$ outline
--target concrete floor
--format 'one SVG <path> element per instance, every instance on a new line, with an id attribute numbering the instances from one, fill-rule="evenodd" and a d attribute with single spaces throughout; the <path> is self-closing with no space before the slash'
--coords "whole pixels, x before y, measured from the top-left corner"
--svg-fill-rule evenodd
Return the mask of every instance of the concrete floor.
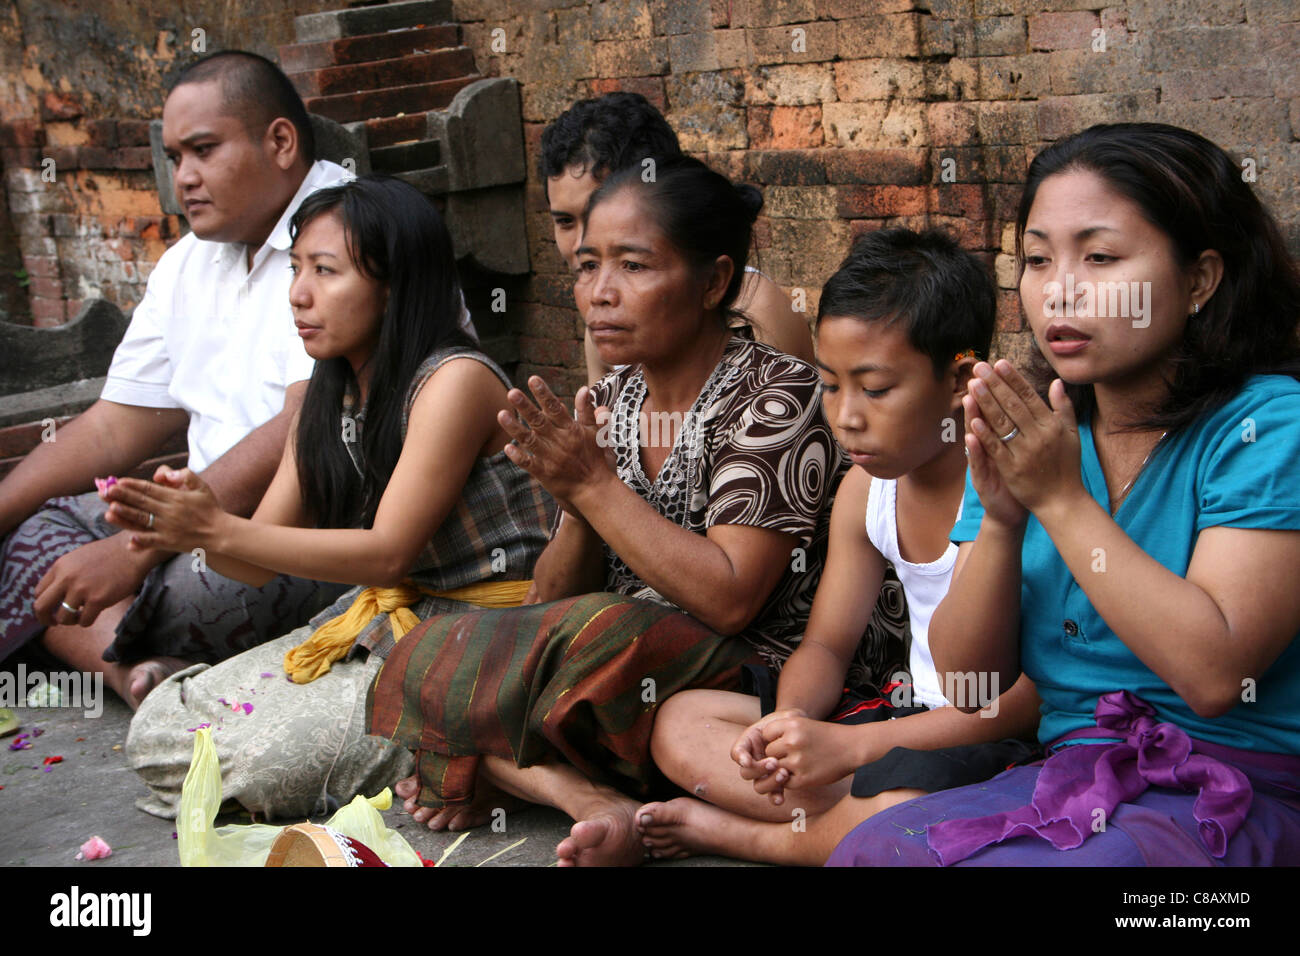
<path id="1" fill-rule="evenodd" d="M 134 801 L 148 791 L 127 765 L 123 751 L 132 712 L 108 690 L 101 716 L 86 718 L 82 710 L 70 708 L 15 708 L 24 732 L 38 726 L 43 732 L 29 750 L 9 751 L 14 735 L 0 740 L 0 866 L 179 866 L 174 823 L 137 810 Z M 447 865 L 474 866 L 523 838 L 526 842 L 491 861 L 488 866 L 549 866 L 555 861 L 554 846 L 566 835 L 572 821 L 560 812 L 541 808 L 510 814 L 503 834 L 484 827 L 474 830 L 447 860 Z M 424 859 L 437 859 L 460 834 L 438 834 L 416 824 L 397 806 L 383 814 L 389 827 L 397 829 Z M 112 857 L 87 863 L 74 860 L 81 845 L 93 835 L 101 836 L 113 849 Z M 722 858 L 705 857 L 655 864 L 659 866 L 712 866 L 747 865 Z M 48 756 L 62 756 L 62 762 L 44 767 Z M 249 822 L 232 816 L 217 823 Z M 29 671 L 42 666 L 28 661 Z M 13 670 L 12 658 L 2 669 Z"/>

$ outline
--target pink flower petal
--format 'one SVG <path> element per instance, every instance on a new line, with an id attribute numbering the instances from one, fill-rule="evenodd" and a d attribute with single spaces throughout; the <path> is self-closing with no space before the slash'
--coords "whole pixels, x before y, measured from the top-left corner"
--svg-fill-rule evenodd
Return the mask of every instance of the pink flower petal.
<path id="1" fill-rule="evenodd" d="M 90 860 L 106 858 L 112 855 L 112 849 L 102 838 L 97 835 L 87 840 L 81 847 L 76 857 L 77 860 Z"/>
<path id="2" fill-rule="evenodd" d="M 243 711 L 247 715 L 252 713 L 255 707 L 250 703 L 245 702 L 242 706 Z"/>

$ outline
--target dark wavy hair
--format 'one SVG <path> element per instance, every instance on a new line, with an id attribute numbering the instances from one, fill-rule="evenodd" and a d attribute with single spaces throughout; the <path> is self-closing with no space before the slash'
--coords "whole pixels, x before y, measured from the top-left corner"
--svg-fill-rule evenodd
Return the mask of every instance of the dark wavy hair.
<path id="1" fill-rule="evenodd" d="M 342 224 L 352 262 L 364 275 L 387 286 L 388 294 L 375 348 L 369 359 L 371 374 L 360 437 L 364 475 L 359 475 L 345 446 L 341 418 L 345 393 L 357 383 L 348 359 L 338 357 L 316 361 L 300 414 L 295 448 L 299 481 L 307 513 L 319 528 L 371 527 L 380 500 L 402 449 L 401 421 L 407 393 L 419 365 L 434 350 L 447 345 L 473 345 L 459 325 L 461 297 L 451 237 L 433 204 L 413 186 L 387 176 L 368 176 L 309 194 L 292 217 L 290 229 L 295 242 L 308 223 L 323 215 L 337 215 Z"/>
<path id="2" fill-rule="evenodd" d="M 630 166 L 638 166 L 645 158 L 653 158 L 657 163 L 683 155 L 677 137 L 660 112 L 639 93 L 613 92 L 597 98 L 577 102 L 549 125 L 542 134 L 539 171 L 544 189 L 548 180 L 575 165 L 580 166 L 598 180 Z"/>
<path id="3" fill-rule="evenodd" d="M 1074 170 L 1091 171 L 1136 205 L 1144 217 L 1169 238 L 1181 267 L 1189 268 L 1205 250 L 1217 250 L 1225 267 L 1218 288 L 1196 316 L 1188 319 L 1183 339 L 1174 352 L 1167 395 L 1156 407 L 1138 410 L 1139 418 L 1124 427 L 1176 432 L 1231 398 L 1251 374 L 1277 373 L 1300 378 L 1300 350 L 1296 332 L 1300 324 L 1300 275 L 1276 223 L 1243 178 L 1241 167 L 1221 148 L 1194 132 L 1163 123 L 1098 124 L 1047 147 L 1031 162 L 1016 221 L 1016 252 L 1019 271 L 1024 269 L 1023 240 L 1027 219 L 1039 186 L 1050 176 Z M 1096 407 L 1092 385 L 1066 385 L 1067 394 L 1081 415 Z M 1037 348 L 1030 373 L 1043 396 L 1055 373 Z"/>
<path id="4" fill-rule="evenodd" d="M 734 264 L 733 274 L 718 307 L 724 317 L 743 314 L 733 308 L 742 283 L 752 241 L 753 225 L 764 202 L 761 193 L 753 186 L 735 184 L 697 159 L 683 156 L 656 164 L 653 177 L 647 179 L 639 164 L 614 172 L 590 197 L 581 219 L 584 230 L 593 209 L 624 190 L 634 190 L 641 200 L 644 213 L 693 267 L 703 270 L 711 269 L 718 256 L 728 256 Z"/>
<path id="5" fill-rule="evenodd" d="M 888 228 L 862 234 L 854 242 L 849 253 L 822 290 L 815 325 L 828 316 L 852 316 L 866 321 L 901 322 L 911 347 L 931 359 L 936 377 L 941 377 L 958 354 L 972 349 L 980 360 L 988 356 L 996 315 L 996 295 L 993 282 L 985 266 L 945 232 L 933 229 L 917 232 L 904 228 Z"/>

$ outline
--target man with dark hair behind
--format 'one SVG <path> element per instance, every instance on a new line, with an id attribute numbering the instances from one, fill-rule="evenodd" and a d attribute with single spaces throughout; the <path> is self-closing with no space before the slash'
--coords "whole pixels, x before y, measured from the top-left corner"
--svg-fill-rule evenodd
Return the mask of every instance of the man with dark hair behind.
<path id="1" fill-rule="evenodd" d="M 163 107 L 163 138 L 177 197 L 192 230 L 161 257 L 113 359 L 100 400 L 30 453 L 0 485 L 0 568 L 0 660 L 43 632 L 44 648 L 79 671 L 103 671 L 107 683 L 133 707 L 166 675 L 191 662 L 220 660 L 303 623 L 343 588 L 279 576 L 260 590 L 207 571 L 204 555 L 130 550 L 129 537 L 102 520 L 106 505 L 94 494 L 81 494 L 96 477 L 127 473 L 156 454 L 170 436 L 188 426 L 189 467 L 201 473 L 225 509 L 246 516 L 254 510 L 276 469 L 313 365 L 297 337 L 289 301 L 288 220 L 306 195 L 347 177 L 341 165 L 315 160 L 309 118 L 293 86 L 272 62 L 249 52 L 225 51 L 196 62 L 179 75 Z"/>
<path id="2" fill-rule="evenodd" d="M 577 102 L 543 131 L 539 168 L 554 228 L 557 251 L 571 269 L 575 267 L 581 217 L 589 197 L 609 175 L 635 165 L 647 179 L 653 176 L 654 165 L 683 154 L 676 135 L 661 113 L 640 94 L 620 91 Z M 735 307 L 753 327 L 756 339 L 809 362 L 813 359 L 812 340 L 805 313 L 793 311 L 791 300 L 781 288 L 757 270 L 749 267 Z M 609 370 L 601 360 L 588 334 L 584 341 L 588 383 L 596 381 Z"/>

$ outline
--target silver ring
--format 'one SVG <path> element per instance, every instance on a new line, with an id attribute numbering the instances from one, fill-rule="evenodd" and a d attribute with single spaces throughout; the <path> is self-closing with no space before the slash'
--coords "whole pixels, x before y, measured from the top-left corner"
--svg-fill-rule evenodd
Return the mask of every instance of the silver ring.
<path id="1" fill-rule="evenodd" d="M 70 613 L 77 614 L 81 613 L 82 609 L 70 606 L 64 601 L 60 602 L 62 608 Z"/>
<path id="2" fill-rule="evenodd" d="M 153 513 L 149 513 L 149 521 L 147 527 L 150 529 L 152 529 L 154 525 L 154 521 L 155 517 Z"/>
<path id="3" fill-rule="evenodd" d="M 1000 440 L 1004 443 L 1008 442 L 1019 434 L 1019 430 L 1018 426 L 1013 428 L 1011 432 L 1004 436 L 999 436 Z"/>

